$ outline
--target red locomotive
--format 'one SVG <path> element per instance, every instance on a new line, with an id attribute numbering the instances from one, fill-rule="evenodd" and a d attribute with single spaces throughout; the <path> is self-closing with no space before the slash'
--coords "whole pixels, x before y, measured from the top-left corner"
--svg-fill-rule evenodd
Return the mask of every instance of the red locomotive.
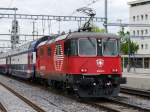
<path id="1" fill-rule="evenodd" d="M 48 40 L 43 43 L 39 44 L 37 50 L 36 73 L 36 77 L 42 78 L 44 79 L 48 79 L 48 83 L 55 86 L 65 88 L 69 90 L 71 89 L 81 97 L 106 97 L 115 96 L 119 93 L 119 89 L 120 85 L 125 83 L 125 78 L 122 78 L 121 59 L 119 55 L 119 39 L 116 35 L 106 34 L 87 32 L 74 32 L 76 33 L 71 33 L 66 35 L 62 35 L 57 37 L 53 39 Z"/>
<path id="2" fill-rule="evenodd" d="M 116 96 L 119 92 L 120 84 L 123 84 L 127 81 L 122 76 L 121 62 L 121 58 L 119 54 L 119 43 L 120 39 L 116 35 L 108 34 L 97 33 L 87 32 L 75 32 L 64 35 L 54 36 L 46 36 L 34 41 L 33 41 L 21 46 L 18 48 L 1 55 L 0 58 L 0 72 L 9 74 L 28 79 L 34 79 L 38 78 L 41 80 L 46 80 L 50 85 L 61 88 L 64 88 L 69 91 L 74 91 L 78 96 L 83 97 L 105 97 Z"/>

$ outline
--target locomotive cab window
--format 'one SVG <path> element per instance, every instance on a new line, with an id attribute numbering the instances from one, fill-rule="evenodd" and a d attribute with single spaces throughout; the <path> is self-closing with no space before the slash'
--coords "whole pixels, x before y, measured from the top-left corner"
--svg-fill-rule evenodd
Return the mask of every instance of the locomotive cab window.
<path id="1" fill-rule="evenodd" d="M 97 54 L 97 40 L 94 38 L 81 38 L 83 39 L 79 39 L 78 46 L 78 50 L 79 48 L 78 52 L 80 56 L 96 56 Z"/>
<path id="2" fill-rule="evenodd" d="M 72 40 L 67 40 L 65 43 L 65 50 L 64 48 L 65 52 L 64 50 L 65 54 L 65 55 L 72 56 L 77 56 L 78 54 L 77 49 L 78 51 L 77 46 L 78 48 L 77 41 L 76 39 L 70 39 Z"/>
<path id="3" fill-rule="evenodd" d="M 107 40 L 103 40 L 102 48 L 103 50 L 103 55 L 106 56 L 117 56 L 118 54 L 118 41 L 115 39 L 105 39 Z"/>

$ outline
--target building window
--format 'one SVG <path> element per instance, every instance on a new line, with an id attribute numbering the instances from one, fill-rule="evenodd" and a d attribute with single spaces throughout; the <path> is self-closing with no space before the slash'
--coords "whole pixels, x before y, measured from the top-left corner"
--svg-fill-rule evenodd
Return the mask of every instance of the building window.
<path id="1" fill-rule="evenodd" d="M 144 61 L 144 68 L 149 68 L 150 63 L 148 62 L 150 62 L 150 58 L 145 58 Z"/>
<path id="2" fill-rule="evenodd" d="M 134 29 L 133 34 L 135 37 L 135 31 Z"/>
<path id="3" fill-rule="evenodd" d="M 139 30 L 137 30 L 137 34 L 139 37 Z"/>
<path id="4" fill-rule="evenodd" d="M 139 16 L 137 16 L 137 21 L 139 21 Z"/>
<path id="5" fill-rule="evenodd" d="M 145 44 L 145 49 L 148 49 L 148 44 Z"/>
<path id="6" fill-rule="evenodd" d="M 142 14 L 141 16 L 141 20 L 143 20 L 144 16 Z"/>
<path id="7" fill-rule="evenodd" d="M 146 28 L 145 33 L 146 34 L 148 34 L 148 30 Z"/>
<path id="8" fill-rule="evenodd" d="M 135 21 L 135 16 L 133 16 L 133 21 Z"/>
<path id="9" fill-rule="evenodd" d="M 141 49 L 143 49 L 143 43 L 141 46 Z"/>
<path id="10" fill-rule="evenodd" d="M 145 14 L 145 19 L 148 20 L 148 16 L 149 15 Z"/>
<path id="11" fill-rule="evenodd" d="M 141 58 L 137 58 L 137 62 L 136 60 L 137 64 L 136 62 L 135 66 L 136 64 L 136 68 L 143 68 L 143 59 Z"/>
<path id="12" fill-rule="evenodd" d="M 144 32 L 145 31 L 141 30 L 141 34 L 143 37 Z"/>

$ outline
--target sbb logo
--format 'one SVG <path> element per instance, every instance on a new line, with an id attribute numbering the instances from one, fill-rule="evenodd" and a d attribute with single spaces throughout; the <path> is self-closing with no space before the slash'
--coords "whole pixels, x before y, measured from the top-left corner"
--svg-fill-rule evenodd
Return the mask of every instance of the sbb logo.
<path id="1" fill-rule="evenodd" d="M 103 67 L 104 65 L 104 60 L 102 59 L 97 59 L 96 61 L 97 67 Z"/>

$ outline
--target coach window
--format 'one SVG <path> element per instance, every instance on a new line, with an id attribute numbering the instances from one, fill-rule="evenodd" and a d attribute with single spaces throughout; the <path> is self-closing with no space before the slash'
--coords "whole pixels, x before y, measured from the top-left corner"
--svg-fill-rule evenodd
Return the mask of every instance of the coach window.
<path id="1" fill-rule="evenodd" d="M 49 46 L 47 49 L 47 55 L 50 56 L 51 54 L 51 48 Z"/>

